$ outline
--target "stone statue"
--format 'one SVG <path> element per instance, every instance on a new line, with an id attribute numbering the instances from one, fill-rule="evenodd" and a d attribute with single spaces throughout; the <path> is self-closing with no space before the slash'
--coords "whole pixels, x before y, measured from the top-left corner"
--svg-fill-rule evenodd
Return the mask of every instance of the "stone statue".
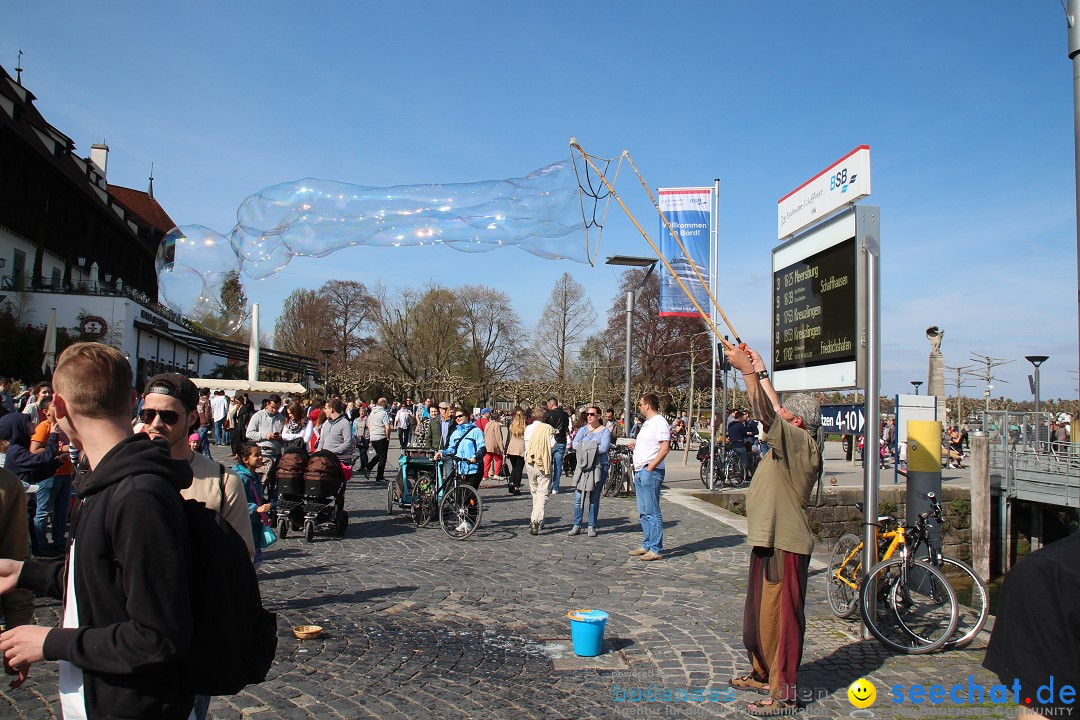
<path id="1" fill-rule="evenodd" d="M 940 349 L 941 343 L 945 332 L 937 326 L 932 326 L 926 329 L 926 336 L 931 345 L 931 351 L 929 357 L 929 362 L 927 388 L 927 395 L 937 396 L 937 419 L 941 421 L 943 425 L 947 425 L 945 375 L 944 359 Z"/>
<path id="2" fill-rule="evenodd" d="M 942 330 L 936 326 L 932 326 L 926 329 L 926 336 L 931 344 L 931 355 L 941 355 L 940 348 L 944 333 L 944 330 Z"/>

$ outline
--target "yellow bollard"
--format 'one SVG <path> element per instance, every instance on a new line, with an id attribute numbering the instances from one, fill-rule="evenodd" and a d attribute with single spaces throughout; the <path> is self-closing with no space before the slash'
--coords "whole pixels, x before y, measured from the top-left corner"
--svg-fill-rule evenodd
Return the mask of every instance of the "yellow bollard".
<path id="1" fill-rule="evenodd" d="M 941 499 L 942 422 L 938 421 L 909 420 L 907 426 L 907 454 L 908 472 L 906 494 L 906 525 L 915 526 L 919 514 L 931 510 L 932 506 L 927 496 L 927 492 L 933 492 L 940 503 Z M 932 515 L 929 519 L 931 541 L 937 548 L 941 548 L 941 531 Z"/>

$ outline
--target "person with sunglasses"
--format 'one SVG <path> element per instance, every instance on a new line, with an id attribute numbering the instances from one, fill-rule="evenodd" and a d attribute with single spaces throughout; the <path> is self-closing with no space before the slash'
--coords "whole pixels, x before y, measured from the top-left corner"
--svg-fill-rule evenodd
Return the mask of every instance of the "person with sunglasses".
<path id="1" fill-rule="evenodd" d="M 456 426 L 449 439 L 447 450 L 458 458 L 456 465 L 462 484 L 469 485 L 478 491 L 481 480 L 481 471 L 480 460 L 486 452 L 483 432 L 473 423 L 469 414 L 464 409 L 457 409 L 454 414 L 454 418 Z M 440 459 L 443 453 L 441 451 L 435 454 L 435 459 Z"/>
<path id="2" fill-rule="evenodd" d="M 168 444 L 170 456 L 185 461 L 190 465 L 193 475 L 192 484 L 180 492 L 182 498 L 197 500 L 221 515 L 246 543 L 250 557 L 254 560 L 255 552 L 248 516 L 246 495 L 240 478 L 225 469 L 223 465 L 205 456 L 201 451 L 203 437 L 196 432 L 200 420 L 197 407 L 199 400 L 198 390 L 190 379 L 177 373 L 162 373 L 151 378 L 146 385 L 143 406 L 138 416 L 143 425 L 143 431 L 153 440 L 163 440 Z M 194 433 L 199 443 L 194 449 L 190 441 Z"/>
<path id="3" fill-rule="evenodd" d="M 597 518 L 601 495 L 607 480 L 611 439 L 611 433 L 601 420 L 599 406 L 589 406 L 586 411 L 586 424 L 578 429 L 573 439 L 573 446 L 577 452 L 578 465 L 574 476 L 575 492 L 573 526 L 568 535 L 573 536 L 580 534 L 584 507 L 587 499 L 589 509 L 588 518 L 588 537 L 596 537 Z M 589 444 L 595 444 L 595 457 L 592 462 L 588 462 Z M 598 470 L 599 482 L 594 472 Z"/>

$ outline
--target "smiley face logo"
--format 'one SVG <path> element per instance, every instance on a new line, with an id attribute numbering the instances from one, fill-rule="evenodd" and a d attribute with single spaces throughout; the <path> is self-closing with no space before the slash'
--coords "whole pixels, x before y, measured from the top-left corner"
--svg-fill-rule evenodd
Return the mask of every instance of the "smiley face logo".
<path id="1" fill-rule="evenodd" d="M 857 708 L 866 708 L 873 704 L 876 698 L 876 688 L 870 681 L 865 678 L 861 678 L 850 685 L 848 689 L 848 697 L 851 704 Z"/>

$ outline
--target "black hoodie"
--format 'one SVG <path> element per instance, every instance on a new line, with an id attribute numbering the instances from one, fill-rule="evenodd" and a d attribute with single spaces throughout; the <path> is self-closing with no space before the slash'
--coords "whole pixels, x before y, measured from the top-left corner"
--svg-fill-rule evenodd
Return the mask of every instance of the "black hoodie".
<path id="1" fill-rule="evenodd" d="M 179 662 L 187 653 L 192 634 L 190 537 L 179 491 L 191 484 L 192 472 L 187 461 L 171 459 L 164 441 L 155 443 L 142 433 L 119 442 L 98 464 L 77 490 L 78 506 L 73 520 L 69 549 L 70 566 L 74 576 L 77 627 L 50 629 L 43 646 L 45 659 L 66 661 L 83 671 L 83 696 L 88 720 L 100 718 L 187 718 L 195 696 L 180 684 Z M 65 596 L 65 562 L 28 561 L 23 567 L 18 585 L 59 598 Z M 73 598 L 65 598 L 66 612 Z"/>
<path id="2" fill-rule="evenodd" d="M 33 453 L 29 450 L 30 442 L 30 428 L 31 416 L 21 413 L 8 413 L 0 418 L 0 439 L 7 439 L 10 443 L 5 456 L 5 468 L 20 477 L 23 482 L 31 484 L 47 479 L 53 476 L 62 463 L 62 458 L 57 457 L 59 444 L 58 433 L 51 433 L 43 453 Z"/>

